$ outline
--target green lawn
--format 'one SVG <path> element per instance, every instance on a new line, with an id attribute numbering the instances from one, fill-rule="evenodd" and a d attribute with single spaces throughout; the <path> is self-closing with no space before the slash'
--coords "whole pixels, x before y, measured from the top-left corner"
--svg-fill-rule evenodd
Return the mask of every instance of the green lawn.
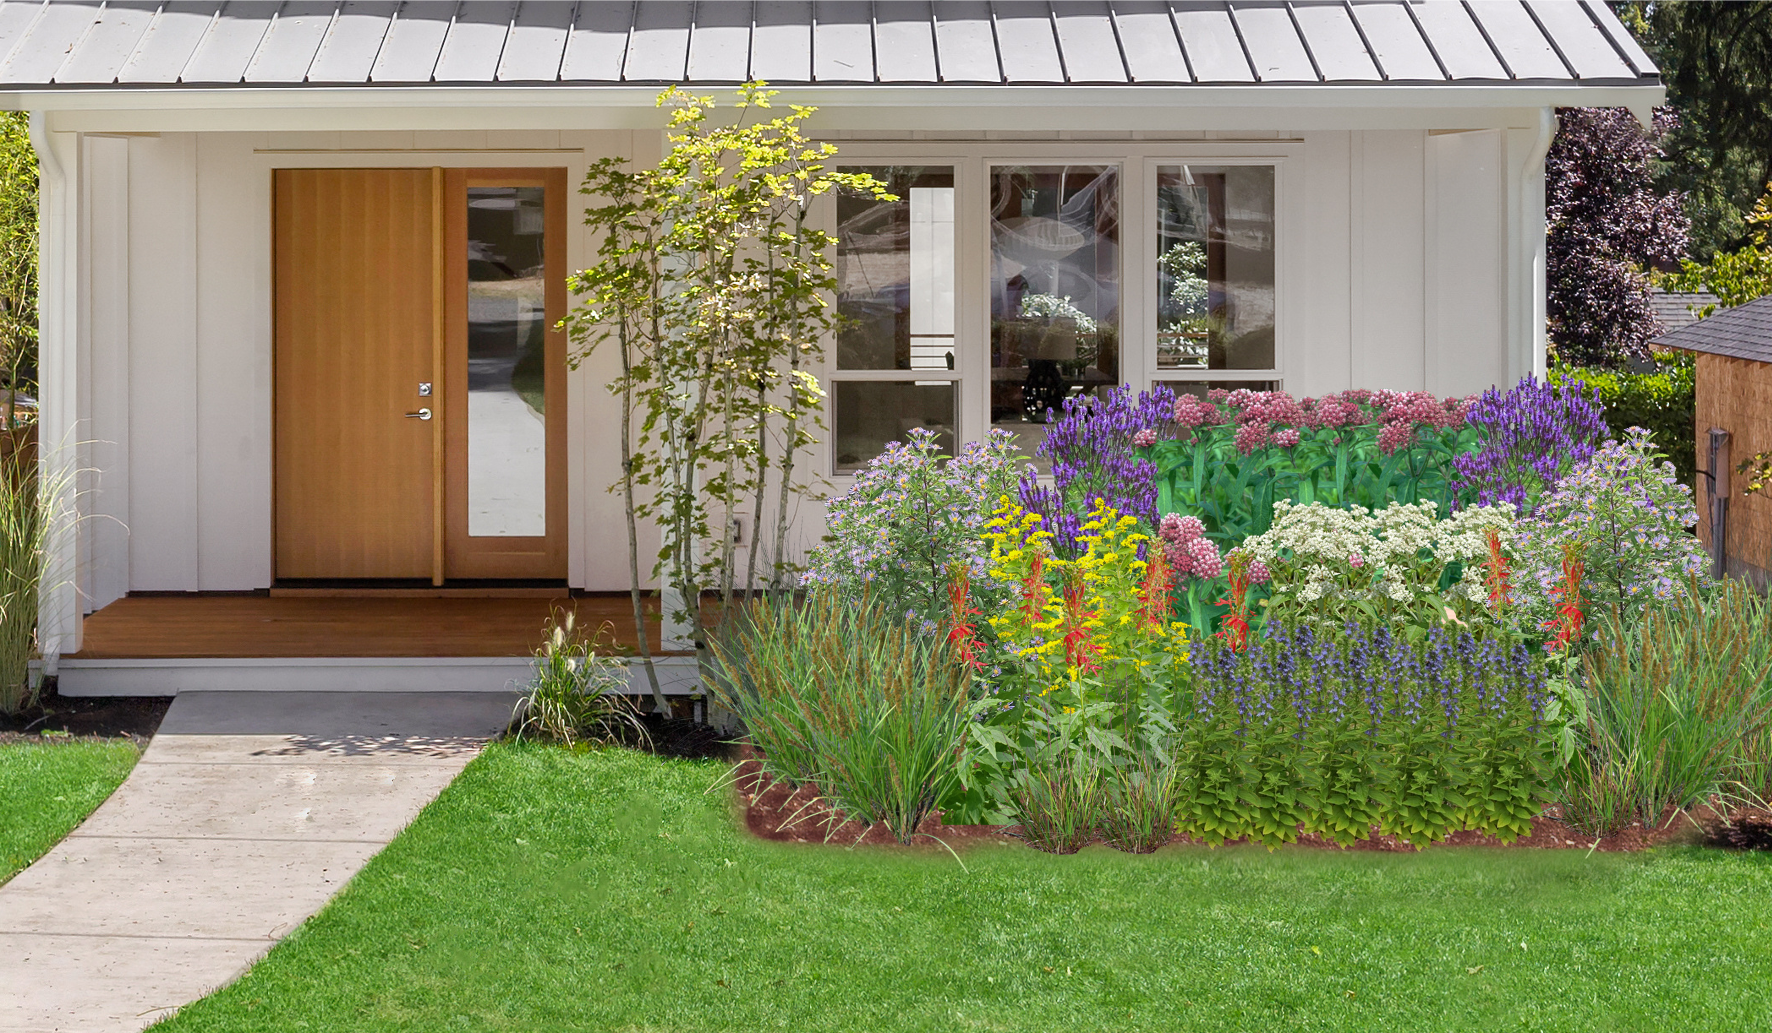
<path id="1" fill-rule="evenodd" d="M 57 843 L 111 794 L 130 772 L 141 752 L 135 743 L 118 740 L 77 740 L 65 742 L 19 742 L 0 744 L 0 883 L 5 882 Z"/>
<path id="2" fill-rule="evenodd" d="M 1465 849 L 1404 856 L 1306 851 L 1170 849 L 1142 858 L 1094 847 L 1075 857 L 1046 856 L 1015 844 L 976 848 L 961 866 L 944 853 L 903 855 L 758 843 L 735 833 L 721 792 L 705 793 L 722 768 L 616 752 L 574 754 L 544 747 L 493 746 L 327 908 L 236 984 L 154 1028 L 161 1033 L 280 1030 L 1031 1030 L 1759 1030 L 1772 1014 L 1772 857 L 1680 848 L 1633 856 Z"/>

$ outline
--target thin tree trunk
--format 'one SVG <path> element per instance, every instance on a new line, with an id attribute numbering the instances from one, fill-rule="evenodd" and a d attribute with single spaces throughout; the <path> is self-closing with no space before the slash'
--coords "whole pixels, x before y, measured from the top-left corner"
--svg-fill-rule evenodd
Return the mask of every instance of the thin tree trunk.
<path id="1" fill-rule="evenodd" d="M 661 714 L 668 711 L 650 648 L 650 636 L 644 612 L 638 553 L 637 524 L 635 509 L 632 447 L 631 441 L 633 396 L 631 373 L 632 363 L 629 337 L 625 313 L 619 335 L 622 369 L 621 455 L 623 477 L 623 489 L 630 575 L 630 596 L 641 658 L 655 706 Z"/>
<path id="2" fill-rule="evenodd" d="M 800 402 L 799 398 L 801 362 L 800 324 L 797 316 L 789 330 L 790 372 L 786 413 L 786 432 L 776 515 L 774 551 L 770 581 L 772 594 L 780 595 L 783 591 L 782 578 L 786 567 L 785 554 L 792 479 L 797 449 Z M 808 212 L 807 203 L 801 199 L 795 213 L 795 249 L 800 248 Z"/>

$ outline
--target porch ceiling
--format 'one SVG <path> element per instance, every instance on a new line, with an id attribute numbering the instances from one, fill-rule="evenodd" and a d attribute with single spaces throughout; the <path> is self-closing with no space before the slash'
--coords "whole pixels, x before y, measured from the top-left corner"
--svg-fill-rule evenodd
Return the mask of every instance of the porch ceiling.
<path id="1" fill-rule="evenodd" d="M 1601 0 L 1429 0 L 1291 0 L 1032 2 L 643 2 L 346 2 L 339 0 L 292 2 L 0 0 L 0 92 L 411 86 L 732 84 L 758 78 L 779 85 L 1395 85 L 1660 86 L 1654 65 Z"/>

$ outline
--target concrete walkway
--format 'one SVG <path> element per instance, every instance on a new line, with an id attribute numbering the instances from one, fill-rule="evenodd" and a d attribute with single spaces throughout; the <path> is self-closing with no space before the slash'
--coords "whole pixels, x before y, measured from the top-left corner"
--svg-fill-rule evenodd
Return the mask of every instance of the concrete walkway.
<path id="1" fill-rule="evenodd" d="M 179 694 L 143 757 L 123 786 L 63 842 L 0 890 L 0 1033 L 106 1033 L 139 1030 L 230 981 L 326 902 L 366 862 L 414 818 L 508 720 L 515 697 L 501 693 L 352 693 L 202 692 Z"/>

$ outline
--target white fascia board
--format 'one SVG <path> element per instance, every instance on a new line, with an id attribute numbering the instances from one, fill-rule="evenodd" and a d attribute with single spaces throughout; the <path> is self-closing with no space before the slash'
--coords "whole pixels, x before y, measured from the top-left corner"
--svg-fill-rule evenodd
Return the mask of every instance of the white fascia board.
<path id="1" fill-rule="evenodd" d="M 837 86 L 784 88 L 775 103 L 816 105 L 818 127 L 898 131 L 984 129 L 1055 130 L 1168 130 L 1393 128 L 1486 128 L 1534 124 L 1517 113 L 1564 106 L 1628 107 L 1641 118 L 1666 98 L 1662 86 L 1479 85 L 1346 85 L 1288 86 Z M 0 93 L 0 107 L 54 112 L 57 129 L 82 132 L 457 128 L 657 128 L 663 123 L 654 86 L 436 86 L 350 87 L 76 89 Z M 730 88 L 699 86 L 696 91 L 722 98 Z"/>

